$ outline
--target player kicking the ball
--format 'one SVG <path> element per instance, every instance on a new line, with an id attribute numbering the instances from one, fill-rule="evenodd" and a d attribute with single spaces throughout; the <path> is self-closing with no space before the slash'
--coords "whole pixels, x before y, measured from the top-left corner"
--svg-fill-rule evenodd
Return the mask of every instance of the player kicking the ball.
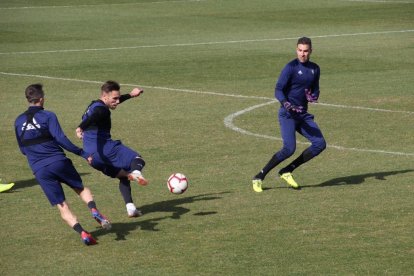
<path id="1" fill-rule="evenodd" d="M 282 71 L 277 82 L 275 90 L 275 96 L 281 104 L 279 112 L 279 121 L 281 134 L 283 141 L 283 145 L 282 149 L 275 153 L 266 165 L 252 180 L 253 188 L 254 192 L 262 192 L 262 182 L 267 174 L 280 163 L 293 155 L 296 149 L 296 131 L 311 142 L 311 146 L 304 150 L 301 155 L 287 166 L 279 171 L 280 178 L 287 182 L 289 186 L 296 189 L 300 188 L 299 184 L 295 181 L 292 174 L 293 170 L 321 153 L 326 147 L 326 142 L 318 126 L 314 121 L 314 116 L 307 112 L 308 108 L 308 103 L 316 103 L 320 94 L 319 85 L 320 69 L 318 65 L 309 61 L 312 50 L 312 44 L 311 39 L 302 36 L 297 42 L 297 46 L 296 50 L 297 58 L 288 63 Z"/>
<path id="2" fill-rule="evenodd" d="M 72 143 L 66 136 L 61 128 L 57 118 L 53 112 L 44 110 L 43 106 L 45 101 L 43 88 L 41 84 L 33 84 L 26 88 L 25 93 L 29 106 L 28 110 L 22 114 L 18 116 L 15 122 L 15 132 L 17 141 L 21 151 L 27 158 L 32 171 L 49 201 L 52 205 L 56 205 L 60 212 L 62 219 L 71 227 L 80 234 L 82 241 L 87 245 L 91 245 L 96 244 L 96 241 L 89 232 L 83 229 L 75 216 L 70 209 L 68 204 L 65 199 L 65 195 L 61 183 L 65 183 L 76 192 L 89 208 L 94 219 L 105 229 L 111 229 L 110 221 L 98 211 L 91 192 L 88 188 L 84 187 L 82 181 L 71 160 L 66 157 L 62 148 L 63 148 L 90 161 L 90 155 Z"/>
<path id="3" fill-rule="evenodd" d="M 87 108 L 82 117 L 82 121 L 76 131 L 77 137 L 83 140 L 83 144 L 84 150 L 92 153 L 93 158 L 91 164 L 92 167 L 113 178 L 117 178 L 120 180 L 119 185 L 119 189 L 126 205 L 127 212 L 129 217 L 137 217 L 142 215 L 142 212 L 134 205 L 131 192 L 130 180 L 137 181 L 139 185 L 146 186 L 148 182 L 141 173 L 145 165 L 145 163 L 140 154 L 122 144 L 120 140 L 111 140 L 111 109 L 114 110 L 121 103 L 131 98 L 137 97 L 145 91 L 139 88 L 135 88 L 128 94 L 121 95 L 120 90 L 120 85 L 114 81 L 107 81 L 102 85 L 100 98 L 92 102 Z"/>

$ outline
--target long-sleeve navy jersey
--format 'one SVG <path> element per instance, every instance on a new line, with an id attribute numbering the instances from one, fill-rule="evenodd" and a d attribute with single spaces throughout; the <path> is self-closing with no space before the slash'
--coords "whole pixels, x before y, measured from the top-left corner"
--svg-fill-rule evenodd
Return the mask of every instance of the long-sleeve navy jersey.
<path id="1" fill-rule="evenodd" d="M 276 84 L 275 91 L 275 97 L 280 102 L 287 101 L 297 106 L 303 106 L 304 110 L 307 110 L 308 104 L 306 97 L 305 91 L 309 89 L 314 96 L 319 97 L 320 92 L 319 87 L 320 69 L 317 64 L 309 61 L 302 64 L 298 59 L 294 59 L 285 66 L 282 71 Z"/>
<path id="2" fill-rule="evenodd" d="M 100 100 L 95 100 L 88 106 L 82 117 L 82 121 L 79 126 L 83 131 L 83 146 L 85 151 L 92 153 L 98 152 L 98 146 L 106 143 L 106 141 L 111 140 L 111 112 L 104 102 Z M 132 97 L 128 94 L 122 94 L 119 99 L 120 103 L 124 102 L 126 100 Z"/>
<path id="3" fill-rule="evenodd" d="M 77 155 L 87 158 L 89 154 L 85 152 L 80 148 L 75 145 L 67 138 L 62 129 L 54 112 L 44 110 L 43 107 L 37 106 L 31 106 L 28 110 L 17 117 L 15 121 L 15 133 L 18 144 L 21 151 L 27 158 L 33 173 L 36 173 L 39 169 L 59 160 L 65 160 L 66 158 L 63 148 Z"/>

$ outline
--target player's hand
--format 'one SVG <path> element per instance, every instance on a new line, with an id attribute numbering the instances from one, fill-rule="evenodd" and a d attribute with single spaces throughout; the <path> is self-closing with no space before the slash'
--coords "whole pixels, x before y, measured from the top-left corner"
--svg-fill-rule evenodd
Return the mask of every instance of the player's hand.
<path id="1" fill-rule="evenodd" d="M 284 101 L 283 104 L 284 107 L 287 111 L 292 112 L 290 111 L 297 113 L 301 113 L 303 112 L 303 108 L 302 106 L 298 106 L 294 105 L 287 101 Z"/>
<path id="2" fill-rule="evenodd" d="M 76 136 L 80 139 L 84 138 L 83 137 L 83 130 L 82 129 L 78 127 L 76 130 Z"/>
<path id="3" fill-rule="evenodd" d="M 131 97 L 137 97 L 143 93 L 144 91 L 144 90 L 138 87 L 136 88 L 135 88 L 129 93 Z"/>
<path id="4" fill-rule="evenodd" d="M 93 158 L 91 154 L 87 159 L 86 159 L 89 165 L 93 164 L 92 163 Z"/>
<path id="5" fill-rule="evenodd" d="M 318 99 L 318 98 L 314 93 L 313 95 L 310 89 L 305 89 L 305 93 L 307 101 L 311 103 L 316 103 Z"/>

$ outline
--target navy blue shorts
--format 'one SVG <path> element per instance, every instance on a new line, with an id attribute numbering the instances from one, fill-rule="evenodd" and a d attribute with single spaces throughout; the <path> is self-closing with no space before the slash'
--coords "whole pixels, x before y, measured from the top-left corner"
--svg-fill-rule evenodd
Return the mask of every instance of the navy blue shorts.
<path id="1" fill-rule="evenodd" d="M 106 142 L 97 152 L 93 153 L 92 158 L 92 162 L 91 166 L 96 169 L 108 176 L 115 178 L 122 169 L 128 172 L 131 170 L 131 163 L 135 158 L 140 157 L 139 153 L 122 144 L 120 140 L 111 141 Z"/>
<path id="2" fill-rule="evenodd" d="M 84 187 L 81 178 L 79 174 L 74 167 L 72 162 L 69 158 L 65 160 L 57 161 L 42 168 L 36 172 L 35 176 L 41 187 L 44 193 L 48 199 L 52 206 L 63 203 L 65 200 L 65 195 L 61 183 L 64 183 L 70 187 L 74 189 L 83 190 Z"/>

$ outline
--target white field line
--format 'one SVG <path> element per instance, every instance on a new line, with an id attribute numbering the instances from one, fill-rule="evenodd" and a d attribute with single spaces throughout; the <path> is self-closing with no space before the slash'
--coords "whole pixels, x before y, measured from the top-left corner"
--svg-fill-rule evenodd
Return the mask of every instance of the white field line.
<path id="1" fill-rule="evenodd" d="M 240 133 L 245 135 L 254 136 L 260 138 L 282 141 L 283 140 L 279 137 L 272 136 L 254 133 L 241 128 L 237 127 L 233 122 L 235 118 L 256 109 L 275 103 L 275 101 L 268 102 L 252 106 L 242 110 L 238 111 L 227 116 L 224 120 L 224 125 L 232 130 Z M 342 150 L 354 151 L 361 152 L 378 153 L 394 155 L 409 156 L 414 156 L 414 153 L 397 152 L 381 150 L 368 149 L 358 148 L 351 148 L 340 146 L 332 145 L 328 144 L 327 147 Z M 297 143 L 302 144 L 309 145 L 309 142 L 302 142 L 298 141 Z"/>
<path id="2" fill-rule="evenodd" d="M 338 104 L 321 103 L 321 102 L 316 105 L 320 105 L 337 108 L 351 109 L 355 109 L 371 111 L 385 112 L 396 113 L 413 114 L 414 116 L 414 112 L 412 111 L 396 110 L 392 110 L 375 108 L 356 106 L 350 106 Z"/>
<path id="3" fill-rule="evenodd" d="M 240 98 L 244 98 L 266 100 L 267 102 L 247 108 L 229 115 L 224 120 L 224 125 L 233 130 L 242 134 L 268 139 L 277 140 L 281 140 L 281 138 L 277 137 L 260 134 L 258 134 L 245 130 L 234 125 L 233 120 L 237 117 L 258 108 L 268 105 L 277 103 L 277 101 L 269 97 L 249 96 L 234 94 L 230 94 L 207 91 L 202 91 L 187 89 L 172 88 L 156 86 L 147 86 L 136 84 L 122 84 L 122 86 L 137 87 L 152 89 L 157 90 L 162 90 L 179 92 L 208 95 L 229 97 Z M 102 81 L 85 80 L 79 79 L 55 77 L 39 75 L 10 73 L 6 72 L 0 72 L 0 75 L 34 78 L 48 79 L 55 80 L 86 83 L 97 84 L 102 84 Z M 348 148 L 340 146 L 328 145 L 328 147 L 340 150 L 346 150 L 363 152 L 380 153 L 408 156 L 414 156 L 414 153 L 393 152 L 389 151 L 353 148 Z M 357 109 L 378 112 L 382 112 L 403 113 L 414 114 L 414 112 L 406 111 L 398 111 L 365 107 L 359 107 L 333 104 L 319 103 L 318 105 L 341 108 Z M 304 142 L 297 142 L 301 144 L 309 144 Z"/>
<path id="4" fill-rule="evenodd" d="M 204 42 L 188 43 L 164 44 L 145 45 L 127 46 L 118 47 L 96 48 L 70 49 L 53 50 L 35 51 L 4 52 L 0 52 L 0 55 L 16 55 L 37 54 L 60 53 L 80 52 L 101 51 L 125 50 L 132 49 L 149 48 L 172 47 L 182 47 L 203 46 L 208 45 L 231 44 L 252 43 L 263 42 L 278 41 L 297 40 L 299 37 L 287 37 L 283 38 L 275 38 L 253 39 L 239 40 L 217 41 Z M 374 35 L 378 35 L 400 33 L 407 33 L 414 32 L 414 29 L 408 29 L 406 30 L 400 30 L 382 31 L 372 32 L 350 33 L 339 34 L 321 35 L 317 35 L 309 36 L 312 38 L 320 38 L 343 37 L 355 36 Z"/>
<path id="5" fill-rule="evenodd" d="M 177 88 L 173 88 L 157 86 L 149 86 L 138 84 L 133 84 L 123 83 L 122 86 L 135 87 L 140 87 L 146 89 L 153 89 L 160 90 L 181 92 L 197 94 L 201 94 L 217 96 L 252 99 L 257 99 L 261 100 L 272 101 L 269 103 L 276 103 L 275 99 L 270 97 L 256 96 L 249 96 L 237 94 L 219 93 L 221 92 L 204 91 L 188 89 Z M 47 79 L 64 81 L 97 84 L 101 84 L 105 81 L 84 80 L 80 79 L 68 78 L 57 77 L 41 75 L 29 74 L 25 74 L 5 72 L 0 71 L 0 75 L 34 78 Z M 350 106 L 339 104 L 320 103 L 316 105 L 318 105 L 336 108 L 351 109 L 356 109 L 369 111 L 380 112 L 398 113 L 409 114 L 414 114 L 412 111 L 396 110 L 381 109 L 368 107 L 356 106 Z"/>
<path id="6" fill-rule="evenodd" d="M 247 96 L 235 94 L 230 94 L 215 92 L 205 91 L 201 91 L 188 89 L 172 88 L 156 86 L 149 86 L 137 84 L 130 84 L 122 83 L 121 86 L 135 87 L 139 87 L 149 89 L 163 90 L 170 91 L 182 92 L 198 94 L 202 94 L 220 96 L 240 98 L 260 99 L 265 100 L 273 100 L 267 97 L 253 96 Z M 104 81 L 83 80 L 81 79 L 67 78 L 47 76 L 41 75 L 27 74 L 23 74 L 4 72 L 0 72 L 0 75 L 14 76 L 21 77 L 47 79 L 64 81 L 75 82 L 87 83 L 96 84 L 103 84 Z"/>
<path id="7" fill-rule="evenodd" d="M 13 7 L 0 7 L 0 10 L 12 10 L 35 9 L 48 9 L 71 8 L 93 7 L 106 6 L 130 6 L 134 5 L 155 4 L 162 4 L 190 2 L 203 2 L 208 0 L 174 0 L 170 1 L 157 1 L 138 3 L 117 3 L 103 4 L 99 4 L 91 5 L 93 4 L 77 5 L 72 5 L 50 6 L 35 6 Z M 391 4 L 414 4 L 414 2 L 408 1 L 397 1 L 375 0 L 340 0 L 338 1 L 355 2 L 365 2 Z"/>
<path id="8" fill-rule="evenodd" d="M 201 2 L 206 1 L 208 0 L 176 0 L 174 1 L 154 1 L 150 2 L 132 3 L 119 3 L 101 4 L 97 4 L 93 5 L 93 4 L 70 5 L 66 5 L 44 6 L 34 6 L 12 7 L 0 7 L 0 10 L 10 10 L 31 9 L 47 9 L 68 8 L 76 8 L 89 7 L 110 6 L 129 6 L 133 5 L 154 4 L 175 3 L 197 2 Z"/>
<path id="9" fill-rule="evenodd" d="M 194 2 L 202 2 L 208 0 L 177 0 L 173 1 L 157 1 L 138 3 L 117 3 L 101 4 L 97 4 L 65 5 L 43 6 L 33 6 L 11 7 L 0 7 L 0 10 L 9 10 L 30 9 L 46 9 L 69 8 L 77 8 L 88 7 L 111 6 L 123 6 L 132 5 L 155 4 L 171 3 Z M 414 2 L 408 1 L 397 1 L 375 0 L 340 0 L 338 1 L 355 2 L 366 2 L 392 4 L 414 4 Z"/>
<path id="10" fill-rule="evenodd" d="M 377 0 L 342 0 L 340 1 L 353 2 L 359 2 L 376 3 L 393 4 L 414 4 L 414 2 L 410 1 L 395 1 Z"/>

